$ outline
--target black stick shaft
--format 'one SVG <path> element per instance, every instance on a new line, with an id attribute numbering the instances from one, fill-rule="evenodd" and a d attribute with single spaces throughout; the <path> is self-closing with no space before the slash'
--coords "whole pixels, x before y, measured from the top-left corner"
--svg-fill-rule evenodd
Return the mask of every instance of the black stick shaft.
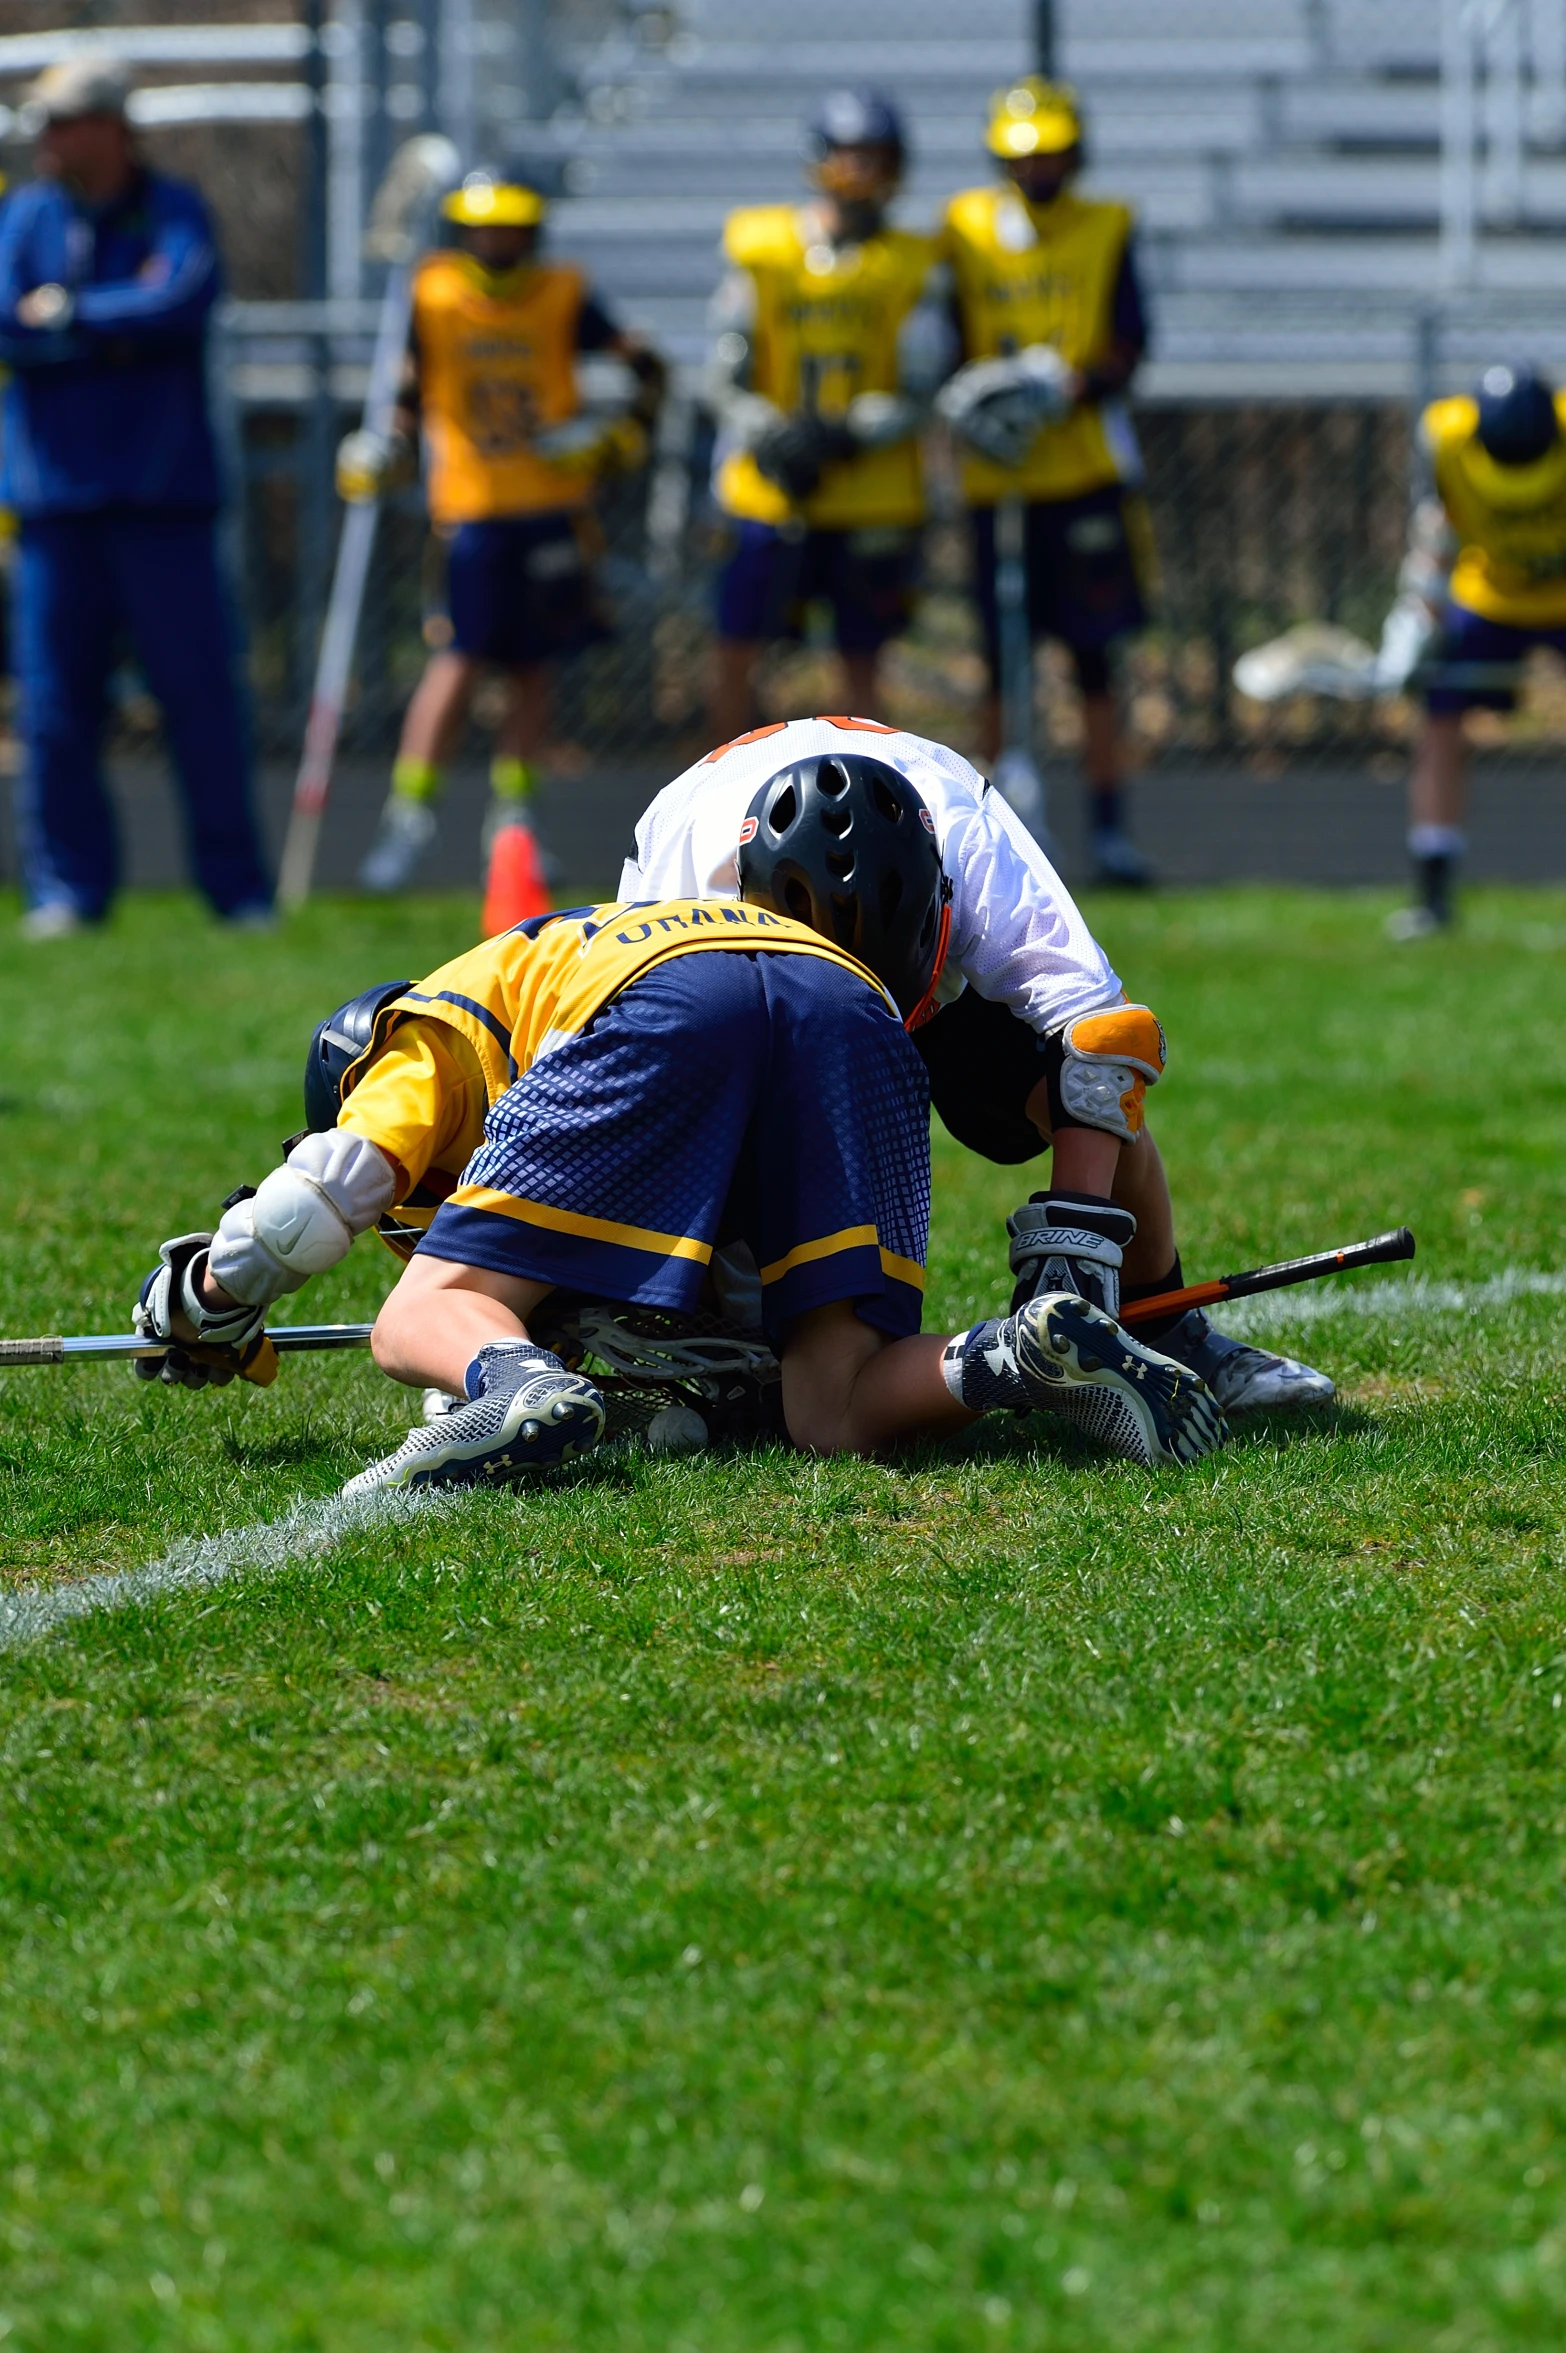
<path id="1" fill-rule="evenodd" d="M 1227 1296 L 1239 1297 L 1307 1282 L 1366 1266 L 1412 1259 L 1415 1254 L 1415 1236 L 1406 1226 L 1352 1245 L 1221 1277 Z"/>

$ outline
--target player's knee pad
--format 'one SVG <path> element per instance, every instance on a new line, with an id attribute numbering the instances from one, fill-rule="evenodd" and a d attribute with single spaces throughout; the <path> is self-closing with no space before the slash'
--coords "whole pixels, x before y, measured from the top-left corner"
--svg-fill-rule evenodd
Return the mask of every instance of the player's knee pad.
<path id="1" fill-rule="evenodd" d="M 1154 1014 L 1145 1005 L 1124 1004 L 1077 1017 L 1049 1039 L 1045 1058 L 1053 1129 L 1080 1127 L 1100 1129 L 1130 1144 L 1143 1129 L 1145 1088 L 1160 1079 L 1167 1059 L 1164 1033 Z"/>

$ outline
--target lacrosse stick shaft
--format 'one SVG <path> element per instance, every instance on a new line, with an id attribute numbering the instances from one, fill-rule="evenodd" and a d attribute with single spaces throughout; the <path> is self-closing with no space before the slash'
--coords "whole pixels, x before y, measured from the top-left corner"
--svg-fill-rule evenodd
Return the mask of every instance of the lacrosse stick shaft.
<path id="1" fill-rule="evenodd" d="M 1368 1266 L 1413 1259 L 1416 1241 L 1410 1229 L 1403 1227 L 1362 1242 L 1218 1278 L 1126 1304 L 1120 1310 L 1120 1321 L 1130 1327 L 1192 1308 L 1287 1287 Z"/>
<path id="2" fill-rule="evenodd" d="M 378 520 L 378 502 L 368 499 L 350 504 L 341 531 L 289 825 L 280 866 L 278 897 L 284 907 L 297 907 L 310 895 L 320 831 L 352 675 L 353 658 Z M 403 215 L 400 257 L 391 266 L 383 293 L 363 415 L 364 428 L 378 435 L 388 435 L 394 423 L 412 309 L 413 252 L 433 201 L 454 174 L 457 160 L 439 140 L 414 140 L 395 158 L 382 191 L 398 196 Z"/>
<path id="3" fill-rule="evenodd" d="M 0 1367 L 60 1364 L 82 1359 L 121 1360 L 162 1357 L 171 1343 L 132 1335 L 96 1334 L 76 1336 L 48 1336 L 0 1341 Z M 266 1335 L 278 1352 L 299 1352 L 368 1347 L 373 1327 L 369 1324 L 284 1326 Z"/>

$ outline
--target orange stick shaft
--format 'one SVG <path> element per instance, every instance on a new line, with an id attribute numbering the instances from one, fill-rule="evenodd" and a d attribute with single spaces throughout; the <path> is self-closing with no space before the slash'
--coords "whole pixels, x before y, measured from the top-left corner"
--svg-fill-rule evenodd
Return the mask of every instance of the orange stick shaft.
<path id="1" fill-rule="evenodd" d="M 1183 1312 L 1194 1307 L 1212 1304 L 1230 1296 L 1229 1284 L 1223 1279 L 1216 1279 L 1138 1300 L 1121 1306 L 1119 1321 L 1128 1326 Z"/>

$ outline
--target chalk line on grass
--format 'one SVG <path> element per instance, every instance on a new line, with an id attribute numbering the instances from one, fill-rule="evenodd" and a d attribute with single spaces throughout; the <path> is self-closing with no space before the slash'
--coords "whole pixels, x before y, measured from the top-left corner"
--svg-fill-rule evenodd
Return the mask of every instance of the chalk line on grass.
<path id="1" fill-rule="evenodd" d="M 122 1572 L 104 1572 L 43 1591 L 0 1594 L 0 1650 L 15 1648 L 46 1635 L 65 1623 L 105 1610 L 123 1609 L 174 1592 L 212 1587 L 247 1569 L 276 1570 L 290 1561 L 324 1555 L 348 1534 L 452 1507 L 454 1492 L 390 1490 L 349 1500 L 336 1496 L 299 1503 L 279 1518 L 212 1535 L 183 1539 L 157 1561 Z"/>
<path id="2" fill-rule="evenodd" d="M 1313 1324 L 1346 1316 L 1370 1320 L 1402 1320 L 1434 1314 L 1477 1314 L 1528 1298 L 1566 1296 L 1566 1270 L 1510 1269 L 1470 1286 L 1418 1277 L 1288 1290 L 1215 1305 L 1211 1311 L 1225 1329 L 1250 1331 L 1279 1324 Z"/>

